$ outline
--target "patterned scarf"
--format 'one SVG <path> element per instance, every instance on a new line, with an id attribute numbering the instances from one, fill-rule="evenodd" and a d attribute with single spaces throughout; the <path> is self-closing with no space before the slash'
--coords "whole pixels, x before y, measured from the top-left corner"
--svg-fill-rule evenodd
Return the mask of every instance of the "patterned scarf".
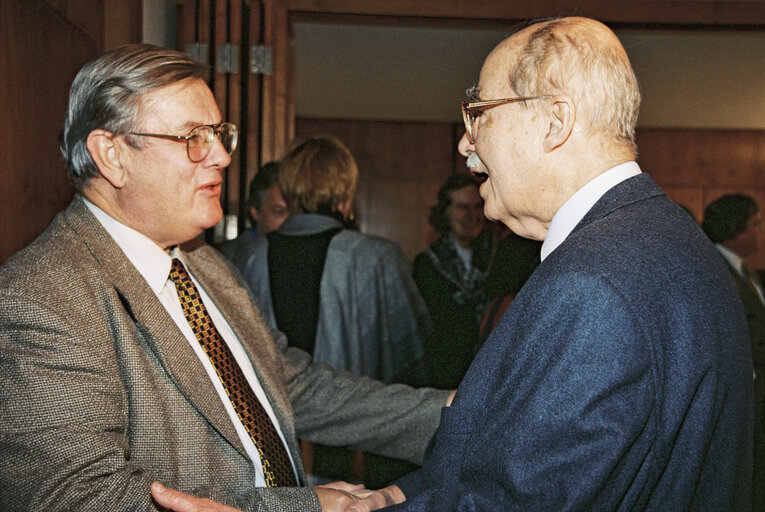
<path id="1" fill-rule="evenodd" d="M 473 264 L 467 267 L 458 253 L 457 243 L 453 236 L 448 234 L 443 236 L 426 250 L 425 254 L 429 257 L 437 271 L 450 283 L 458 289 L 451 296 L 459 304 L 474 307 L 476 318 L 479 321 L 484 311 L 486 298 L 483 285 L 486 273 L 476 265 L 477 257 L 475 251 L 472 258 Z"/>

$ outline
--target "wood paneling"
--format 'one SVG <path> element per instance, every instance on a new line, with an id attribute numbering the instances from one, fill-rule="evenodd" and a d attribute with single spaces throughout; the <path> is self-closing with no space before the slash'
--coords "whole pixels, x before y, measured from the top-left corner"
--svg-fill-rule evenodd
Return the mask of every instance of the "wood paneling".
<path id="1" fill-rule="evenodd" d="M 108 49 L 130 43 L 140 42 L 142 39 L 142 12 L 143 4 L 142 0 L 106 0 L 98 3 L 102 5 L 103 13 L 103 27 L 104 49 Z"/>
<path id="2" fill-rule="evenodd" d="M 249 183 L 261 165 L 277 157 L 292 137 L 294 128 L 293 102 L 289 92 L 292 88 L 292 69 L 286 0 L 245 1 L 241 0 L 179 0 L 178 14 L 179 24 L 178 47 L 184 49 L 191 43 L 205 43 L 209 45 L 207 62 L 213 71 L 211 86 L 224 119 L 234 122 L 240 129 L 240 148 L 232 157 L 232 163 L 224 174 L 223 208 L 226 216 L 235 215 L 239 232 L 244 228 L 248 215 L 245 202 Z M 266 74 L 250 73 L 250 52 L 254 45 L 265 45 L 272 49 L 272 71 Z M 218 71 L 219 48 L 226 43 L 239 47 L 240 65 L 238 71 Z M 225 223 L 206 233 L 207 240 L 214 243 L 222 242 L 229 227 Z"/>
<path id="3" fill-rule="evenodd" d="M 41 0 L 7 0 L 0 3 L 0 33 L 4 39 L 0 50 L 0 104 L 0 138 L 3 142 L 0 188 L 0 262 L 33 240 L 50 222 L 56 213 L 64 208 L 72 196 L 74 191 L 67 178 L 58 148 L 58 136 L 62 128 L 70 85 L 76 73 L 85 61 L 98 52 L 100 43 L 87 35 L 77 26 L 69 22 L 60 12 Z"/>
<path id="4" fill-rule="evenodd" d="M 538 0 L 534 2 L 524 2 L 501 0 L 485 0 L 468 2 L 464 0 L 388 0 L 383 2 L 378 0 L 289 0 L 289 10 L 297 14 L 333 16 L 337 20 L 339 16 L 365 17 L 368 24 L 370 17 L 401 18 L 411 18 L 421 23 L 430 20 L 459 20 L 463 23 L 473 20 L 494 24 L 510 23 L 540 17 L 575 15 L 592 17 L 608 23 L 624 25 L 684 25 L 702 27 L 761 29 L 765 23 L 765 3 L 749 1 L 721 1 L 596 0 L 582 0 L 574 3 L 569 0 Z"/>
<path id="5" fill-rule="evenodd" d="M 362 232 L 377 235 L 395 241 L 401 246 L 408 261 L 434 241 L 436 236 L 427 220 L 431 206 L 436 203 L 438 187 L 454 172 L 456 147 L 453 141 L 453 125 L 448 123 L 423 123 L 315 120 L 298 118 L 296 124 L 298 138 L 319 135 L 334 135 L 347 145 L 357 162 L 360 174 L 359 185 L 355 201 L 355 209 L 358 225 Z"/>
<path id="6" fill-rule="evenodd" d="M 345 142 L 357 160 L 360 172 L 360 184 L 356 199 L 356 209 L 361 231 L 385 237 L 399 243 L 409 261 L 435 239 L 435 234 L 427 222 L 430 206 L 435 203 L 438 187 L 450 174 L 463 168 L 465 159 L 456 152 L 457 137 L 462 135 L 462 126 L 448 123 L 421 123 L 303 119 L 297 118 L 297 137 L 323 134 L 336 136 Z M 765 212 L 765 131 L 669 129 L 638 130 L 639 162 L 644 171 L 650 173 L 675 201 L 690 208 L 698 221 L 702 219 L 704 207 L 720 195 L 737 192 L 753 196 Z M 746 259 L 753 268 L 765 269 L 765 232 L 761 232 L 761 250 Z"/>
<path id="7" fill-rule="evenodd" d="M 651 174 L 673 200 L 690 208 L 698 221 L 702 221 L 704 208 L 713 200 L 727 193 L 743 193 L 751 196 L 757 200 L 761 210 L 765 212 L 765 131 L 751 130 L 643 129 L 639 129 L 637 134 L 639 153 L 638 160 L 643 170 Z M 760 251 L 747 257 L 747 263 L 754 268 L 765 269 L 765 233 L 761 230 L 759 236 Z"/>
<path id="8" fill-rule="evenodd" d="M 103 51 L 105 42 L 105 6 L 103 0 L 79 0 L 75 2 L 68 0 L 44 0 L 44 2 L 57 11 L 66 22 L 80 30 L 97 45 L 97 51 Z M 44 34 L 51 18 L 46 17 L 38 20 L 31 26 L 36 26 Z M 53 34 L 48 32 L 47 37 L 53 41 Z"/>

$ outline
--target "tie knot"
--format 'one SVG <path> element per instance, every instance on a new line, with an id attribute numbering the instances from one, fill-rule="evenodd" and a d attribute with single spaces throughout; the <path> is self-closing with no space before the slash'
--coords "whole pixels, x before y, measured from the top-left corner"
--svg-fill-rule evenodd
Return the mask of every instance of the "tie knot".
<path id="1" fill-rule="evenodd" d="M 181 282 L 189 279 L 188 275 L 182 262 L 178 258 L 174 258 L 172 261 L 171 267 L 169 275 L 169 279 L 173 281 L 177 285 Z"/>

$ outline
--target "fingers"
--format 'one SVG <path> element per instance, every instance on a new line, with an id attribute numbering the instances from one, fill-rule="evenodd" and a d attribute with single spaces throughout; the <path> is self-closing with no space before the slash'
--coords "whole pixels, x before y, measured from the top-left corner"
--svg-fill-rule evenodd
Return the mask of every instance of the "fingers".
<path id="1" fill-rule="evenodd" d="M 190 500 L 186 498 L 184 494 L 172 489 L 167 488 L 157 481 L 151 484 L 151 493 L 156 502 L 160 505 L 171 510 L 179 512 L 190 512 L 195 511 Z"/>
<path id="2" fill-rule="evenodd" d="M 360 491 L 354 492 L 354 496 L 356 496 L 357 500 L 346 508 L 346 512 L 371 512 L 387 506 L 388 503 L 384 495 L 381 492 L 364 490 L 365 491 Z"/>
<path id="3" fill-rule="evenodd" d="M 402 503 L 406 501 L 406 497 L 399 487 L 395 485 L 390 486 L 374 491 L 365 490 L 355 491 L 352 494 L 359 499 L 347 507 L 346 512 L 370 512 L 384 507 Z"/>
<path id="4" fill-rule="evenodd" d="M 151 493 L 156 502 L 163 507 L 174 512 L 243 512 L 239 510 L 207 499 L 199 498 L 189 495 L 177 490 L 167 488 L 157 481 L 151 484 Z"/>
<path id="5" fill-rule="evenodd" d="M 349 492 L 364 489 L 364 484 L 351 484 L 347 482 L 343 481 L 337 481 L 317 486 L 318 487 L 326 488 L 344 491 Z"/>

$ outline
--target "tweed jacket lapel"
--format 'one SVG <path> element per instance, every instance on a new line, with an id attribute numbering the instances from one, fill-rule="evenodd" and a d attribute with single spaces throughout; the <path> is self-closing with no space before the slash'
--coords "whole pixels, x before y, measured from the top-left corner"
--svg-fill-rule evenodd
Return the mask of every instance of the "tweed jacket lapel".
<path id="1" fill-rule="evenodd" d="M 193 240 L 181 246 L 190 271 L 204 288 L 206 292 L 217 305 L 226 305 L 225 309 L 218 307 L 241 343 L 249 358 L 278 421 L 292 455 L 298 465 L 300 449 L 295 441 L 295 436 L 292 406 L 283 386 L 276 385 L 285 379 L 280 356 L 274 343 L 270 341 L 272 336 L 254 305 L 249 290 L 243 281 L 233 281 L 230 269 L 221 264 L 218 253 L 206 244 Z M 230 286 L 234 282 L 239 286 Z"/>
<path id="2" fill-rule="evenodd" d="M 102 268 L 106 279 L 111 280 L 122 306 L 135 323 L 134 335 L 156 358 L 181 392 L 221 435 L 243 455 L 247 457 L 234 427 L 204 368 L 186 339 L 148 285 L 115 242 L 89 210 L 78 195 L 64 214 L 69 226 L 82 237 L 93 257 Z"/>

